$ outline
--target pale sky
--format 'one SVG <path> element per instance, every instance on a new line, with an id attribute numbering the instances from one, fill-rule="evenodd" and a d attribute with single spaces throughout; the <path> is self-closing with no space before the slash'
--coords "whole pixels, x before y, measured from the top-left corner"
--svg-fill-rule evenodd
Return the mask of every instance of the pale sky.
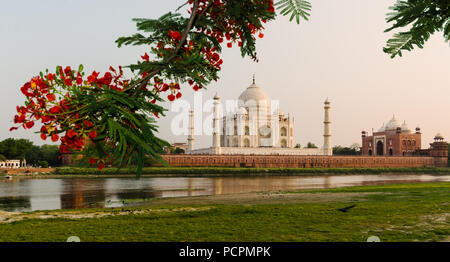
<path id="1" fill-rule="evenodd" d="M 406 120 L 410 128 L 421 127 L 423 134 L 423 147 L 427 148 L 435 134 L 440 131 L 445 138 L 450 138 L 450 55 L 449 44 L 445 42 L 441 32 L 436 34 L 425 44 L 425 48 L 403 53 L 404 57 L 392 59 L 381 50 L 391 33 L 382 32 L 388 27 L 385 21 L 385 15 L 395 0 L 312 0 L 313 9 L 310 22 L 303 21 L 298 25 L 279 15 L 276 21 L 267 25 L 264 38 L 256 42 L 260 63 L 255 63 L 248 58 L 242 59 L 238 48 L 226 49 L 223 54 L 224 63 L 219 82 L 211 84 L 203 94 L 204 99 L 213 97 L 216 92 L 224 99 L 236 99 L 251 83 L 252 74 L 256 74 L 256 82 L 273 99 L 279 100 L 281 109 L 296 116 L 294 142 L 305 145 L 309 140 L 321 146 L 323 142 L 323 102 L 328 96 L 332 104 L 332 144 L 348 146 L 354 143 L 361 143 L 361 130 L 377 129 L 395 114 L 400 121 Z M 0 0 L 0 80 L 0 123 L 0 141 L 9 137 L 29 139 L 42 145 L 39 135 L 26 131 L 9 132 L 15 112 L 15 106 L 23 104 L 24 98 L 19 89 L 31 77 L 48 68 L 52 71 L 58 65 L 75 67 L 84 63 L 87 72 L 95 70 L 104 72 L 111 65 L 127 65 L 136 61 L 146 51 L 146 47 L 123 47 L 119 49 L 114 42 L 119 36 L 127 36 L 136 32 L 135 25 L 130 19 L 137 17 L 156 18 L 169 11 L 174 11 L 184 0 L 126 0 L 75 0 L 20 0 L 12 1 Z M 186 136 L 173 136 L 170 127 L 174 114 L 168 114 L 167 118 L 160 120 L 160 136 L 170 142 L 186 142 Z M 197 136 L 196 148 L 211 146 L 211 136 Z M 182 98 L 192 102 L 194 91 L 186 87 Z"/>

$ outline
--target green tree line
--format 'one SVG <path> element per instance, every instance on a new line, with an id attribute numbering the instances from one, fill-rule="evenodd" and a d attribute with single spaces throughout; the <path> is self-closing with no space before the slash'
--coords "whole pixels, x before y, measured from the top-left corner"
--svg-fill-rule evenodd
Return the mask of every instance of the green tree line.
<path id="1" fill-rule="evenodd" d="M 61 166 L 61 160 L 59 157 L 60 155 L 58 146 L 54 145 L 41 145 L 43 146 L 34 145 L 30 140 L 26 139 L 19 139 L 9 138 L 0 142 L 0 160 L 13 159 L 21 160 L 25 159 L 27 161 L 27 165 L 40 166 L 44 167 L 51 166 Z"/>

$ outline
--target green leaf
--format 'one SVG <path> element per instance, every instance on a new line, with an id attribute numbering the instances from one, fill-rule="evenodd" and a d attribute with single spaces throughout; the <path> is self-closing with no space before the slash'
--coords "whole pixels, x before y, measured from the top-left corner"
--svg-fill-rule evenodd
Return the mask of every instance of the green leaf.
<path id="1" fill-rule="evenodd" d="M 300 17 L 307 21 L 309 20 L 310 12 L 312 8 L 312 6 L 308 1 L 302 0 L 279 0 L 275 5 L 278 9 L 279 11 L 281 8 L 280 14 L 285 16 L 290 14 L 291 15 L 289 20 L 291 21 L 295 18 L 298 25 L 300 22 Z"/>

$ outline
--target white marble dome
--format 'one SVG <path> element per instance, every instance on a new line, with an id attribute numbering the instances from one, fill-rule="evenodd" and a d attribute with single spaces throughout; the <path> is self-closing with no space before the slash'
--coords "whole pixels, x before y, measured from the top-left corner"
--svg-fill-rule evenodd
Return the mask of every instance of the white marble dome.
<path id="1" fill-rule="evenodd" d="M 252 107 L 258 105 L 264 107 L 269 107 L 270 105 L 270 100 L 267 94 L 259 87 L 256 84 L 252 84 L 240 95 L 238 99 L 238 103 L 239 107 L 247 107 L 245 108 Z"/>
<path id="2" fill-rule="evenodd" d="M 400 127 L 401 129 L 401 125 L 400 123 L 395 117 L 394 115 L 393 118 L 386 124 L 385 129 L 386 130 L 395 130 Z"/>

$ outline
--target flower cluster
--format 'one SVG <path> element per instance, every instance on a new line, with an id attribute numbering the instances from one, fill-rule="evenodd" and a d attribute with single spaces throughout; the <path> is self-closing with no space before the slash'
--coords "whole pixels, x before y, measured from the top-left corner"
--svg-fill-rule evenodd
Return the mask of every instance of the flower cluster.
<path id="1" fill-rule="evenodd" d="M 60 153 L 69 153 L 82 151 L 87 143 L 95 143 L 98 136 L 99 128 L 96 124 L 98 119 L 93 115 L 83 111 L 89 97 L 94 96 L 101 88 L 108 88 L 120 91 L 127 87 L 129 81 L 123 79 L 123 72 L 121 67 L 117 70 L 112 67 L 102 76 L 95 71 L 85 79 L 82 65 L 77 71 L 68 66 L 64 68 L 58 66 L 55 74 L 49 73 L 34 77 L 21 87 L 21 91 L 26 97 L 26 101 L 24 106 L 17 106 L 17 115 L 14 116 L 14 123 L 19 125 L 10 129 L 10 131 L 15 130 L 21 127 L 25 129 L 32 129 L 37 123 L 41 124 L 39 132 L 42 140 L 46 140 L 49 138 L 54 142 L 60 141 Z"/>

